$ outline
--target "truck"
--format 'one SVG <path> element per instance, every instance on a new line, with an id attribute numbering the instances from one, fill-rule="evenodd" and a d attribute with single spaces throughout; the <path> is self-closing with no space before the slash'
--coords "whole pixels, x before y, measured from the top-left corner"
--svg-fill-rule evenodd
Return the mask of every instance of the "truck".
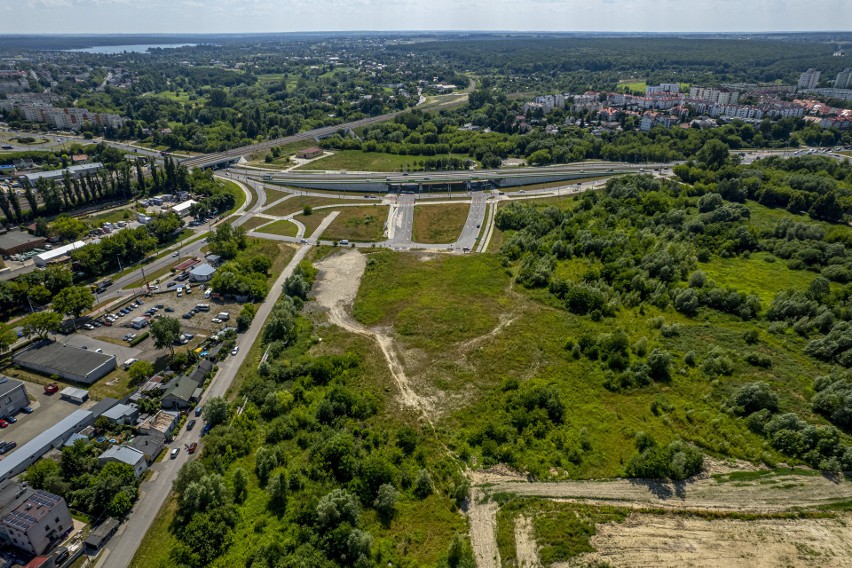
<path id="1" fill-rule="evenodd" d="M 102 293 L 110 286 L 114 283 L 113 278 L 106 278 L 96 283 L 91 285 L 91 292 Z"/>
<path id="2" fill-rule="evenodd" d="M 222 321 L 228 321 L 231 315 L 227 312 L 221 312 L 217 314 L 216 318 L 220 319 Z"/>

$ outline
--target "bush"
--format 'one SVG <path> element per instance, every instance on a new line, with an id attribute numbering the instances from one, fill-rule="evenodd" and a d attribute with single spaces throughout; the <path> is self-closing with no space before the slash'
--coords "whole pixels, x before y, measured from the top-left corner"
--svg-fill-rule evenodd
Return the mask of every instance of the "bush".
<path id="1" fill-rule="evenodd" d="M 647 433 L 639 432 L 636 438 L 637 453 L 632 457 L 626 468 L 626 473 L 629 477 L 646 478 L 669 478 L 675 480 L 683 480 L 700 472 L 703 468 L 703 456 L 699 450 L 678 440 L 674 441 L 666 447 L 660 447 Z"/>
<path id="2" fill-rule="evenodd" d="M 150 333 L 150 332 L 146 331 L 135 338 L 128 344 L 132 347 L 137 345 L 149 337 Z"/>
<path id="3" fill-rule="evenodd" d="M 766 382 L 759 381 L 744 385 L 733 394 L 728 401 L 728 405 L 735 414 L 742 416 L 746 416 L 765 409 L 770 412 L 774 412 L 778 410 L 778 396 L 772 391 Z"/>
<path id="4" fill-rule="evenodd" d="M 852 380 L 848 374 L 817 378 L 813 388 L 817 391 L 812 400 L 813 410 L 829 419 L 835 424 L 842 428 L 849 429 L 852 425 Z"/>

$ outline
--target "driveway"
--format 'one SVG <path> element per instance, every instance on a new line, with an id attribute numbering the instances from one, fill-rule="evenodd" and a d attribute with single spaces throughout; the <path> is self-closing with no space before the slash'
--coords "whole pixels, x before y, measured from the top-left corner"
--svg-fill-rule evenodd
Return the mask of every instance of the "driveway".
<path id="1" fill-rule="evenodd" d="M 31 414 L 20 413 L 16 416 L 17 422 L 0 431 L 0 438 L 4 441 L 14 441 L 20 446 L 30 441 L 38 435 L 76 410 L 80 409 L 79 405 L 60 399 L 59 394 L 49 395 L 44 394 L 42 385 L 36 384 L 24 381 L 25 387 L 31 398 L 35 398 L 37 402 L 31 402 L 31 406 L 35 411 Z"/>

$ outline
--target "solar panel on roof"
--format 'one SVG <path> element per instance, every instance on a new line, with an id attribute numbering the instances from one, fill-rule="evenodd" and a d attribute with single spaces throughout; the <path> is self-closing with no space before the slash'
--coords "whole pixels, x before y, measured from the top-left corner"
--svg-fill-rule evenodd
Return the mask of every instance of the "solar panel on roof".
<path id="1" fill-rule="evenodd" d="M 37 519 L 25 513 L 17 511 L 12 511 L 4 518 L 4 522 L 20 530 L 26 531 L 28 529 L 37 522 Z"/>
<path id="2" fill-rule="evenodd" d="M 41 491 L 37 491 L 29 497 L 29 500 L 35 503 L 40 506 L 45 506 L 49 508 L 53 507 L 59 503 L 59 497 L 49 493 Z"/>

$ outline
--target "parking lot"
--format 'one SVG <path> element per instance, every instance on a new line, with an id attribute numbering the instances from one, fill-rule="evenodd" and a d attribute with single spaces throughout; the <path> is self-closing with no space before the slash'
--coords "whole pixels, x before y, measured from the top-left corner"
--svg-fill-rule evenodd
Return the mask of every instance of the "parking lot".
<path id="1" fill-rule="evenodd" d="M 20 446 L 30 441 L 36 436 L 81 407 L 81 406 L 61 399 L 59 394 L 48 395 L 44 394 L 42 386 L 37 384 L 24 381 L 27 392 L 31 398 L 37 399 L 29 405 L 35 411 L 31 414 L 26 414 L 22 412 L 16 415 L 17 422 L 0 431 L 0 441 L 14 441 Z"/>
<path id="2" fill-rule="evenodd" d="M 130 326 L 132 319 L 139 317 L 146 317 L 146 312 L 156 307 L 155 312 L 145 319 L 152 321 L 159 316 L 167 316 L 176 318 L 180 321 L 182 332 L 194 336 L 189 340 L 188 345 L 196 345 L 204 339 L 226 327 L 235 326 L 235 320 L 242 306 L 234 302 L 225 302 L 204 297 L 205 285 L 189 285 L 190 293 L 186 293 L 186 282 L 180 282 L 178 286 L 167 288 L 149 297 L 143 298 L 141 305 L 118 317 L 110 326 L 103 325 L 89 329 L 80 328 L 78 334 L 73 334 L 66 339 L 69 344 L 102 350 L 106 354 L 115 353 L 119 367 L 127 359 L 134 358 L 153 362 L 169 353 L 168 349 L 156 349 L 151 338 L 146 339 L 133 347 L 124 338 L 130 334 L 142 335 L 148 328 L 135 329 Z M 198 311 L 190 317 L 186 317 L 199 303 L 210 305 L 209 311 Z M 227 321 L 213 322 L 219 312 L 228 312 L 230 317 Z M 178 287 L 184 288 L 179 298 L 177 292 Z M 172 280 L 162 279 L 161 286 Z M 111 314 L 118 315 L 114 310 Z"/>

